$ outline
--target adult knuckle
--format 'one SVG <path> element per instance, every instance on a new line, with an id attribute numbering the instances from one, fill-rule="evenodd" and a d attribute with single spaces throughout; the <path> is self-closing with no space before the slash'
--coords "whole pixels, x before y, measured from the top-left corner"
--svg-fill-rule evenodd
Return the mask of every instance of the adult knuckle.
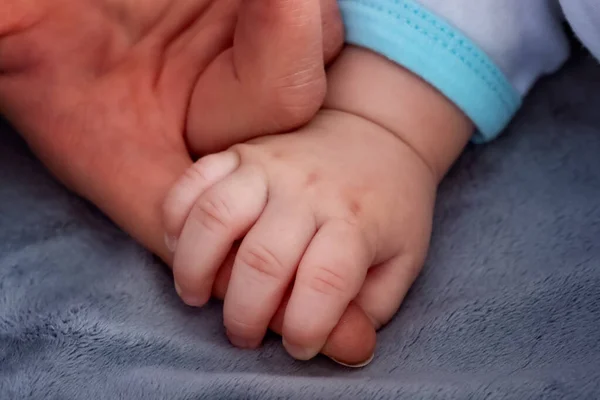
<path id="1" fill-rule="evenodd" d="M 277 280 L 281 280 L 284 278 L 285 270 L 284 264 L 278 256 L 266 246 L 261 244 L 257 244 L 240 251 L 239 258 L 239 262 L 257 273 L 256 275 L 265 278 Z"/>

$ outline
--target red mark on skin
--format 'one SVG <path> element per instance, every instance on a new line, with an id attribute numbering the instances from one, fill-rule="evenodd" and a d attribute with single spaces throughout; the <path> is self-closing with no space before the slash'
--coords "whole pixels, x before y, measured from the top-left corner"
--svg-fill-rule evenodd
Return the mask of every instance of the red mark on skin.
<path id="1" fill-rule="evenodd" d="M 342 191 L 341 195 L 343 196 L 342 199 L 344 200 L 348 210 L 353 217 L 359 217 L 364 211 L 364 207 L 366 198 L 368 194 L 372 189 L 370 185 L 354 185 L 347 187 Z"/>
<path id="2" fill-rule="evenodd" d="M 312 172 L 308 174 L 308 175 L 305 183 L 307 187 L 314 186 L 320 179 L 320 177 L 318 173 L 316 172 Z"/>
<path id="3" fill-rule="evenodd" d="M 362 209 L 362 207 L 358 201 L 354 200 L 350 200 L 349 207 L 349 209 L 352 214 L 352 215 L 357 216 L 361 213 Z"/>
<path id="4" fill-rule="evenodd" d="M 278 160 L 283 158 L 284 155 L 282 151 L 277 150 L 272 153 L 272 156 L 273 158 Z"/>

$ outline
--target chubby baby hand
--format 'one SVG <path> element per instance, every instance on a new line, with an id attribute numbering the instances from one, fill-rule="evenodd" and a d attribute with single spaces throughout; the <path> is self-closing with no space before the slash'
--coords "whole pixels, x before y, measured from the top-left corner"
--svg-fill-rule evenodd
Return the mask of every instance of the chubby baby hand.
<path id="1" fill-rule="evenodd" d="M 348 112 L 322 110 L 310 124 L 293 133 L 264 137 L 200 159 L 173 187 L 164 204 L 165 225 L 175 251 L 173 269 L 178 292 L 186 304 L 202 307 L 210 298 L 217 273 L 233 246 L 240 241 L 224 303 L 224 322 L 230 342 L 240 347 L 253 348 L 260 344 L 281 302 L 291 292 L 283 317 L 282 332 L 284 346 L 294 358 L 306 360 L 318 354 L 353 299 L 368 315 L 377 329 L 393 316 L 422 266 L 429 242 L 437 179 L 425 162 L 411 147 L 380 125 Z"/>

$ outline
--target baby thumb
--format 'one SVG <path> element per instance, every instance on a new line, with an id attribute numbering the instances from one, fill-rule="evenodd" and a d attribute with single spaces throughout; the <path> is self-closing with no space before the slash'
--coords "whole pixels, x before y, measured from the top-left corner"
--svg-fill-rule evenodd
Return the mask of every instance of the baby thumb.
<path id="1" fill-rule="evenodd" d="M 325 96 L 326 88 L 324 65 L 324 49 L 320 0 L 242 0 L 232 48 L 224 52 L 209 65 L 196 84 L 191 100 L 187 123 L 187 140 L 191 150 L 198 154 L 220 151 L 234 144 L 262 135 L 290 130 L 308 122 L 320 107 Z"/>

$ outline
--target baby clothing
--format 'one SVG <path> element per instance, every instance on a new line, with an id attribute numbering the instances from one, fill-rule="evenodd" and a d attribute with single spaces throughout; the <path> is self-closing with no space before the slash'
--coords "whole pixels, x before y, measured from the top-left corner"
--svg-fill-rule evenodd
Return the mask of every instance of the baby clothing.
<path id="1" fill-rule="evenodd" d="M 345 25 L 347 43 L 370 49 L 400 64 L 429 82 L 458 106 L 469 116 L 477 128 L 474 140 L 478 142 L 489 141 L 498 135 L 520 107 L 522 98 L 539 78 L 555 71 L 566 61 L 569 55 L 569 44 L 564 26 L 567 22 L 581 41 L 596 58 L 600 59 L 600 0 L 338 0 Z"/>

